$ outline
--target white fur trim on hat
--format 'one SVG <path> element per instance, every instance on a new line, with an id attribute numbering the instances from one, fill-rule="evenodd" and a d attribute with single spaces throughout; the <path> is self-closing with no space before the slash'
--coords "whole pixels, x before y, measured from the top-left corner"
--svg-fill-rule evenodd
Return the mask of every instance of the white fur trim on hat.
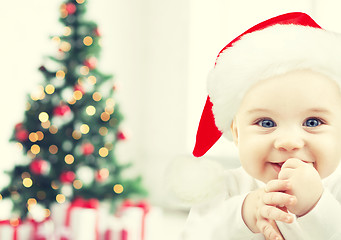
<path id="1" fill-rule="evenodd" d="M 244 35 L 241 39 L 234 43 L 232 47 L 228 48 L 218 56 L 215 68 L 210 72 L 208 80 L 208 92 L 213 105 L 213 110 L 216 125 L 231 141 L 230 125 L 244 95 L 249 88 L 258 81 L 295 70 L 302 69 L 311 69 L 326 75 L 336 81 L 341 87 L 341 35 L 336 33 L 317 28 L 298 25 L 279 25 L 279 24 L 267 28 Z"/>

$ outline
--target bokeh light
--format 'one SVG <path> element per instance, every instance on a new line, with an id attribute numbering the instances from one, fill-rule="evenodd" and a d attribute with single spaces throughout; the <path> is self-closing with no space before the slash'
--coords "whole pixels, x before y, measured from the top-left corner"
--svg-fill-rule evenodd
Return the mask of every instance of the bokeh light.
<path id="1" fill-rule="evenodd" d="M 51 184 L 52 189 L 56 190 L 59 189 L 59 185 L 54 181 L 52 181 Z"/>
<path id="2" fill-rule="evenodd" d="M 47 122 L 49 119 L 49 115 L 45 112 L 41 112 L 39 115 L 39 120 L 42 122 Z"/>
<path id="3" fill-rule="evenodd" d="M 48 129 L 50 126 L 50 121 L 45 121 L 47 122 L 42 122 L 41 125 L 44 129 Z"/>
<path id="4" fill-rule="evenodd" d="M 71 44 L 69 42 L 63 41 L 60 43 L 60 48 L 63 52 L 67 52 L 71 50 Z"/>
<path id="5" fill-rule="evenodd" d="M 56 201 L 61 204 L 62 203 L 66 202 L 65 201 L 65 196 L 62 194 L 58 194 L 56 197 Z"/>
<path id="6" fill-rule="evenodd" d="M 76 189 L 81 189 L 83 185 L 81 180 L 75 180 L 73 183 L 73 187 Z"/>
<path id="7" fill-rule="evenodd" d="M 33 183 L 31 179 L 32 178 L 24 178 L 23 181 L 23 185 L 27 188 L 31 187 Z"/>
<path id="8" fill-rule="evenodd" d="M 109 120 L 110 118 L 110 114 L 106 112 L 103 112 L 101 115 L 101 120 L 105 122 Z"/>
<path id="9" fill-rule="evenodd" d="M 114 192 L 118 194 L 121 194 L 122 193 L 124 189 L 122 185 L 120 184 L 116 184 L 113 188 Z"/>
<path id="10" fill-rule="evenodd" d="M 109 170 L 107 168 L 103 168 L 99 170 L 99 174 L 102 178 L 106 179 L 109 175 Z"/>
<path id="11" fill-rule="evenodd" d="M 92 37 L 88 36 L 86 36 L 83 40 L 84 45 L 88 46 L 92 45 L 93 41 Z"/>
<path id="12" fill-rule="evenodd" d="M 78 90 L 76 90 L 75 92 L 74 90 L 73 96 L 75 100 L 80 100 L 83 96 L 82 92 Z"/>
<path id="13" fill-rule="evenodd" d="M 97 81 L 96 77 L 94 76 L 90 76 L 89 75 L 88 80 L 92 85 L 95 85 Z"/>
<path id="14" fill-rule="evenodd" d="M 43 132 L 39 131 L 36 132 L 36 133 L 38 137 L 38 141 L 42 141 L 44 137 L 44 136 Z"/>
<path id="15" fill-rule="evenodd" d="M 96 108 L 93 106 L 91 105 L 86 108 L 86 112 L 89 116 L 93 116 L 96 112 Z"/>
<path id="16" fill-rule="evenodd" d="M 38 141 L 38 134 L 34 132 L 33 132 L 29 134 L 29 139 L 31 142 L 35 142 Z"/>
<path id="17" fill-rule="evenodd" d="M 81 132 L 77 130 L 74 130 L 72 134 L 72 137 L 76 140 L 80 139 L 82 136 Z"/>
<path id="18" fill-rule="evenodd" d="M 61 80 L 65 78 L 65 72 L 62 70 L 60 70 L 56 72 L 56 78 Z"/>
<path id="19" fill-rule="evenodd" d="M 80 130 L 82 134 L 87 134 L 90 130 L 89 126 L 87 124 L 83 124 L 80 126 Z"/>
<path id="20" fill-rule="evenodd" d="M 101 127 L 99 130 L 100 135 L 104 136 L 107 135 L 108 131 L 109 130 L 105 127 Z"/>
<path id="21" fill-rule="evenodd" d="M 64 161 L 68 164 L 72 164 L 74 162 L 74 158 L 73 155 L 69 154 L 65 156 Z"/>
<path id="22" fill-rule="evenodd" d="M 107 148 L 103 147 L 99 149 L 99 155 L 102 157 L 106 157 L 107 156 L 109 152 Z"/>
<path id="23" fill-rule="evenodd" d="M 65 26 L 64 29 L 64 36 L 69 36 L 72 32 L 71 28 L 69 26 Z"/>
<path id="24" fill-rule="evenodd" d="M 36 205 L 37 204 L 37 200 L 34 198 L 30 198 L 27 200 L 27 204 L 31 206 Z"/>
<path id="25" fill-rule="evenodd" d="M 55 145 L 51 145 L 49 148 L 49 152 L 52 154 L 57 154 L 58 150 L 58 147 Z"/>
<path id="26" fill-rule="evenodd" d="M 52 134 L 56 134 L 58 132 L 58 128 L 56 126 L 52 125 L 51 127 L 50 125 L 49 132 Z"/>
<path id="27" fill-rule="evenodd" d="M 23 172 L 21 175 L 22 179 L 29 178 L 31 177 L 30 173 L 27 172 Z"/>
<path id="28" fill-rule="evenodd" d="M 40 152 L 40 148 L 37 144 L 33 144 L 35 145 L 32 145 L 30 149 L 32 153 L 36 155 L 37 154 Z"/>
<path id="29" fill-rule="evenodd" d="M 48 84 L 45 88 L 45 92 L 48 94 L 53 94 L 55 90 L 55 88 L 52 84 Z"/>
<path id="30" fill-rule="evenodd" d="M 80 69 L 80 73 L 83 75 L 88 75 L 90 70 L 89 69 L 87 66 L 82 66 Z"/>
<path id="31" fill-rule="evenodd" d="M 92 98 L 93 96 L 93 100 L 97 102 L 101 100 L 102 98 L 101 94 L 99 92 L 95 92 L 94 94 L 93 92 Z"/>

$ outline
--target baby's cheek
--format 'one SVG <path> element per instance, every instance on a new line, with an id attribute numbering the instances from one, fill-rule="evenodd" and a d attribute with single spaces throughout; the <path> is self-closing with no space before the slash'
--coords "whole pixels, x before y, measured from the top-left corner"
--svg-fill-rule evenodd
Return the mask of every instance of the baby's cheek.
<path id="1" fill-rule="evenodd" d="M 329 161 L 323 162 L 321 161 L 316 164 L 314 164 L 314 168 L 316 169 L 319 174 L 321 179 L 323 179 L 327 177 L 333 173 L 336 169 L 338 166 L 340 162 L 339 158 L 338 160 Z"/>

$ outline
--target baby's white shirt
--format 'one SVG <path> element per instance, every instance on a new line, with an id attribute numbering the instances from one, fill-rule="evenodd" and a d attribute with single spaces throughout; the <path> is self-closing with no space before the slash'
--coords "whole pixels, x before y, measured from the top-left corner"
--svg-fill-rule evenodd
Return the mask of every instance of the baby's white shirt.
<path id="1" fill-rule="evenodd" d="M 265 240 L 264 236 L 260 233 L 256 234 L 251 232 L 242 219 L 241 210 L 244 199 L 249 192 L 264 186 L 264 183 L 251 178 L 241 167 L 236 169 L 226 170 L 225 174 L 226 184 L 226 192 L 217 195 L 217 197 L 199 205 L 193 206 L 188 217 L 185 230 L 181 236 L 181 240 Z M 278 221 L 277 224 L 285 240 L 341 240 L 341 164 L 339 167 L 328 177 L 322 181 L 324 186 L 324 191 L 319 201 L 312 211 L 302 217 L 295 218 L 294 222 L 289 224 Z"/>

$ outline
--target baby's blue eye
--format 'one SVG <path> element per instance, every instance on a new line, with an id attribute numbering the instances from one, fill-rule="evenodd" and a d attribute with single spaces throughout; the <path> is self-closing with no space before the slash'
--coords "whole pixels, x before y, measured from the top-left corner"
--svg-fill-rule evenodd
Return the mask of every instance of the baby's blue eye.
<path id="1" fill-rule="evenodd" d="M 276 123 L 272 120 L 268 119 L 263 119 L 259 121 L 258 120 L 257 124 L 262 127 L 267 128 L 269 128 L 276 127 Z"/>
<path id="2" fill-rule="evenodd" d="M 316 118 L 311 118 L 307 119 L 304 123 L 304 126 L 311 127 L 316 127 L 322 124 L 321 120 L 320 120 Z"/>

